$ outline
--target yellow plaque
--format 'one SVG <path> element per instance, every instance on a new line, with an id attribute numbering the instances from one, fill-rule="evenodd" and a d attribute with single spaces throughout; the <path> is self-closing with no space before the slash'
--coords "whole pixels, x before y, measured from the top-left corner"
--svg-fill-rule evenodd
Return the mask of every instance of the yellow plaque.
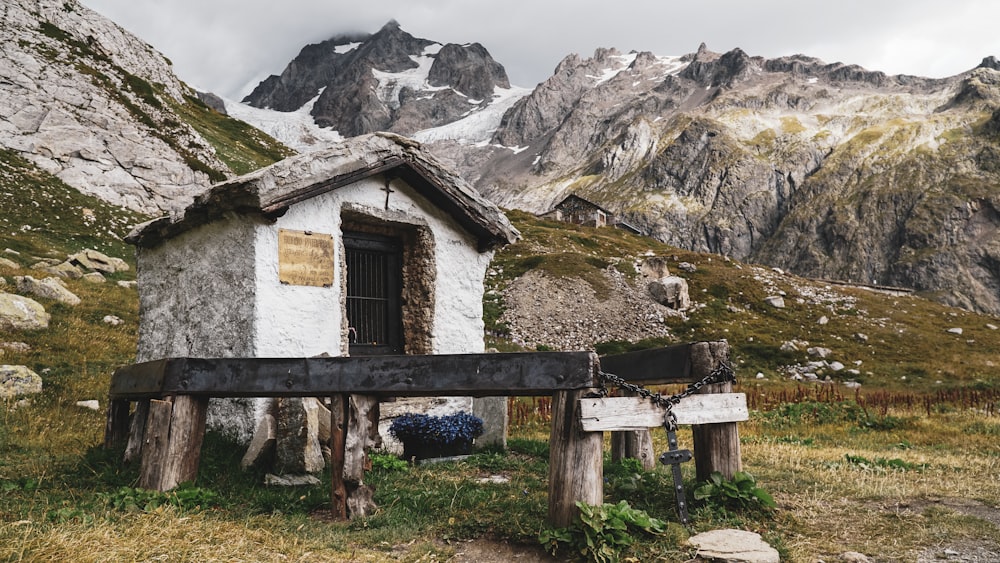
<path id="1" fill-rule="evenodd" d="M 334 273 L 334 245 L 332 235 L 327 234 L 279 229 L 278 247 L 279 281 L 284 284 L 327 287 L 333 285 Z"/>

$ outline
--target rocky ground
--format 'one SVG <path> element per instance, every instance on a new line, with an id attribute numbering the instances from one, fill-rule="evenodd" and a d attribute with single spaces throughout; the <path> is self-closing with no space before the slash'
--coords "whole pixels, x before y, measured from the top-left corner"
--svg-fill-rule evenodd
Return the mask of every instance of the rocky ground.
<path id="1" fill-rule="evenodd" d="M 591 285 L 578 278 L 555 278 L 536 270 L 530 271 L 515 280 L 502 292 L 506 309 L 501 319 L 510 329 L 510 337 L 514 342 L 531 349 L 543 345 L 555 350 L 572 350 L 591 349 L 594 343 L 615 340 L 637 341 L 642 339 L 670 335 L 663 321 L 667 316 L 683 314 L 653 301 L 646 290 L 647 280 L 641 276 L 635 281 L 630 280 L 616 270 L 608 269 L 604 274 L 611 288 L 606 299 L 600 297 Z"/>

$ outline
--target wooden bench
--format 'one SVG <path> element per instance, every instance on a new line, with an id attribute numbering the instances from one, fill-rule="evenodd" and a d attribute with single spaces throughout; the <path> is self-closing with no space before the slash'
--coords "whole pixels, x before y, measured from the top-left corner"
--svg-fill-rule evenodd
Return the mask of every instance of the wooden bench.
<path id="1" fill-rule="evenodd" d="M 656 410 L 633 400 L 634 408 L 621 405 L 617 399 L 594 400 L 589 397 L 600 384 L 599 370 L 612 371 L 632 382 L 655 384 L 691 382 L 706 376 L 720 361 L 728 361 L 728 345 L 724 342 L 689 344 L 602 358 L 591 352 L 558 352 L 452 355 L 312 358 L 170 358 L 118 368 L 112 377 L 104 446 L 111 448 L 126 444 L 126 459 L 140 456 L 140 487 L 164 491 L 196 479 L 209 397 L 332 397 L 335 404 L 346 405 L 349 396 L 529 396 L 552 395 L 553 415 L 550 443 L 549 518 L 554 526 L 567 526 L 575 513 L 577 500 L 597 505 L 603 501 L 602 433 L 606 430 L 633 430 L 656 420 Z M 729 476 L 742 468 L 735 422 L 717 422 L 703 417 L 688 418 L 695 426 L 695 459 L 699 475 L 719 471 Z M 348 426 L 344 408 L 332 408 L 332 499 L 334 514 L 347 515 L 343 494 L 344 446 Z M 728 392 L 730 384 L 705 388 L 702 392 Z M 707 402 L 700 407 L 680 408 L 677 413 L 706 411 Z M 612 411 L 627 411 L 627 419 L 610 417 Z M 731 402 L 723 410 L 734 410 Z"/>

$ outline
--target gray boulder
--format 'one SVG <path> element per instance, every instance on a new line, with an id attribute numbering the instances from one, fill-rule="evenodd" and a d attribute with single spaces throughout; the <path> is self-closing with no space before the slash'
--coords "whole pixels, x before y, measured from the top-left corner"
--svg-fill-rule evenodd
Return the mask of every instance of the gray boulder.
<path id="1" fill-rule="evenodd" d="M 110 257 L 93 249 L 87 249 L 69 257 L 69 262 L 91 271 L 96 271 L 108 274 L 112 274 L 121 271 L 127 271 L 130 269 L 128 265 L 125 261 L 118 258 Z"/>
<path id="2" fill-rule="evenodd" d="M 651 296 L 659 303 L 676 310 L 685 310 L 689 308 L 691 304 L 687 281 L 677 276 L 668 276 L 653 281 L 648 284 L 647 289 Z"/>
<path id="3" fill-rule="evenodd" d="M 36 264 L 33 268 L 49 274 L 55 275 L 63 278 L 76 279 L 81 278 L 84 273 L 81 268 L 67 261 L 51 265 L 43 262 Z"/>
<path id="4" fill-rule="evenodd" d="M 769 296 L 764 299 L 765 303 L 775 308 L 785 308 L 785 303 L 783 297 L 775 295 L 776 296 Z"/>
<path id="5" fill-rule="evenodd" d="M 765 542 L 759 534 L 743 530 L 727 529 L 720 529 L 698 534 L 689 538 L 688 543 L 697 549 L 699 557 L 712 561 L 732 563 L 780 563 L 780 557 L 778 551 Z"/>
<path id="6" fill-rule="evenodd" d="M 7 293 L 0 293 L 0 330 L 8 331 L 13 330 L 35 330 L 47 328 L 51 317 L 45 310 L 42 305 L 30 298 Z"/>
<path id="7" fill-rule="evenodd" d="M 83 275 L 82 279 L 90 283 L 104 283 L 108 280 L 99 272 L 90 272 Z"/>
<path id="8" fill-rule="evenodd" d="M 0 398 L 10 398 L 16 396 L 28 394 L 36 394 L 42 392 L 42 380 L 40 376 L 25 366 L 0 365 Z"/>
<path id="9" fill-rule="evenodd" d="M 81 302 L 80 298 L 67 289 L 63 282 L 58 278 L 50 277 L 38 280 L 30 276 L 15 276 L 15 282 L 18 291 L 32 294 L 36 296 L 55 300 L 70 305 L 76 305 Z"/>
<path id="10" fill-rule="evenodd" d="M 818 347 L 811 347 L 807 349 L 807 354 L 814 357 L 825 358 L 829 357 L 832 353 L 832 349 L 816 346 Z"/>
<path id="11" fill-rule="evenodd" d="M 12 260 L 5 258 L 0 257 L 0 267 L 11 269 L 19 269 L 20 265 Z"/>
<path id="12" fill-rule="evenodd" d="M 642 261 L 640 268 L 641 273 L 648 278 L 657 279 L 664 278 L 670 276 L 668 265 L 668 258 L 660 256 L 651 256 Z"/>
<path id="13" fill-rule="evenodd" d="M 318 412 L 313 401 L 307 401 L 300 398 L 280 398 L 277 402 L 275 468 L 278 473 L 296 474 L 321 472 L 325 464 L 318 437 L 319 431 Z"/>

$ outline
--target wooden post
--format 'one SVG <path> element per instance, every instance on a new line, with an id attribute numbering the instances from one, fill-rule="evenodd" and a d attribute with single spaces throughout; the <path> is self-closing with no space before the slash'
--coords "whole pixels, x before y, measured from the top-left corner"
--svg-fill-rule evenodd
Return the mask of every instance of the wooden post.
<path id="1" fill-rule="evenodd" d="M 170 400 L 159 400 L 153 399 L 148 402 L 148 414 L 143 433 L 144 437 L 141 449 L 141 456 L 140 475 L 138 484 L 140 488 L 157 490 L 162 480 L 161 476 L 165 465 L 166 452 L 169 435 L 170 417 L 172 410 L 172 404 Z"/>
<path id="2" fill-rule="evenodd" d="M 181 483 L 194 481 L 197 476 L 201 447 L 204 435 L 208 399 L 182 395 L 163 401 L 151 400 L 146 428 L 146 440 L 143 448 L 139 487 L 161 491 L 171 490 Z"/>
<path id="3" fill-rule="evenodd" d="M 129 417 L 130 401 L 121 399 L 109 400 L 107 411 L 107 415 L 104 442 L 104 449 L 110 449 L 116 447 L 127 439 L 129 427 Z"/>
<path id="4" fill-rule="evenodd" d="M 729 480 L 737 472 L 742 470 L 742 462 L 737 422 L 692 425 L 694 457 L 696 466 L 696 477 L 698 481 L 707 480 L 712 472 L 718 471 Z M 702 342 L 692 345 L 691 358 L 691 375 L 696 380 L 700 380 L 712 372 L 720 363 L 729 361 L 729 343 L 721 342 Z M 702 388 L 699 393 L 727 393 L 732 391 L 732 382 L 709 385 Z"/>
<path id="5" fill-rule="evenodd" d="M 639 460 L 643 469 L 648 471 L 654 469 L 656 465 L 656 460 L 653 450 L 652 440 L 649 429 L 619 431 L 612 433 L 611 449 L 613 462 L 631 458 Z"/>
<path id="6" fill-rule="evenodd" d="M 145 431 L 147 424 L 147 420 L 149 413 L 150 399 L 138 400 L 130 423 L 129 434 L 123 458 L 124 463 L 130 463 L 135 460 L 140 458 L 142 451 L 142 447 L 145 440 Z"/>
<path id="7" fill-rule="evenodd" d="M 593 504 L 603 504 L 603 467 L 602 450 L 603 434 L 599 432 L 584 432 L 580 424 L 579 401 L 588 390 L 557 391 L 553 397 L 550 445 L 549 490 L 549 523 L 555 527 L 568 527 L 579 510 L 574 506 L 577 501 Z"/>
<path id="8" fill-rule="evenodd" d="M 374 443 L 378 437 L 379 402 L 378 397 L 366 395 L 350 395 L 346 434 L 344 440 L 344 461 L 343 476 L 347 492 L 347 505 L 349 518 L 365 517 L 374 513 L 377 506 L 374 501 L 374 488 L 364 483 L 364 473 L 371 469 L 371 461 L 367 452 L 378 445 Z"/>
<path id="9" fill-rule="evenodd" d="M 347 493 L 344 478 L 345 452 L 345 437 L 347 425 L 347 418 L 349 407 L 349 400 L 347 395 L 336 395 L 331 398 L 330 411 L 331 415 L 330 434 L 330 442 L 331 458 L 330 462 L 331 480 L 331 516 L 336 520 L 346 520 L 348 516 L 347 509 Z"/>

